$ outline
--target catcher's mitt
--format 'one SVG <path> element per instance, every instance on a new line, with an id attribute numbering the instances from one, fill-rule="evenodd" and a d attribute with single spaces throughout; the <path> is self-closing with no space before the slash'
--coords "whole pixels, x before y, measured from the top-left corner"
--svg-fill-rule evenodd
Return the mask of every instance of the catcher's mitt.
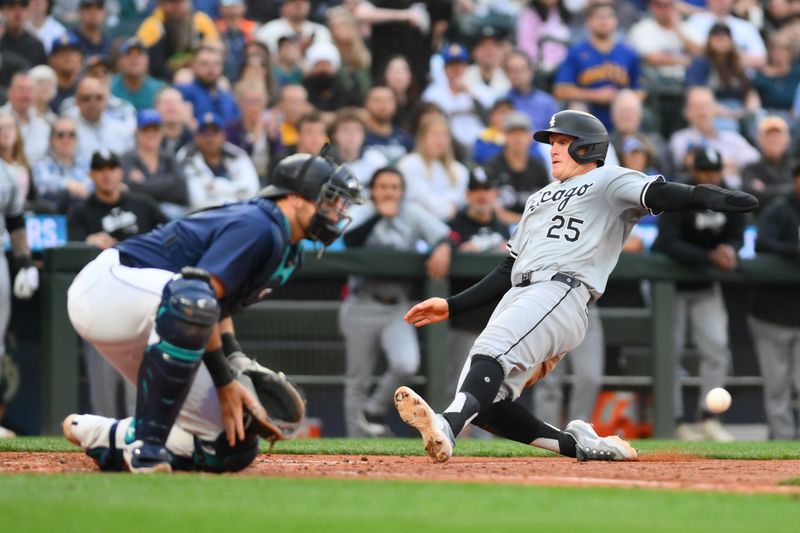
<path id="1" fill-rule="evenodd" d="M 234 370 L 237 380 L 245 386 L 259 402 L 263 408 L 256 410 L 245 409 L 245 428 L 252 427 L 257 434 L 274 445 L 276 441 L 290 438 L 300 426 L 305 414 L 305 400 L 291 381 L 281 372 L 275 372 L 261 365 L 241 352 L 236 352 L 228 356 L 228 361 Z"/>

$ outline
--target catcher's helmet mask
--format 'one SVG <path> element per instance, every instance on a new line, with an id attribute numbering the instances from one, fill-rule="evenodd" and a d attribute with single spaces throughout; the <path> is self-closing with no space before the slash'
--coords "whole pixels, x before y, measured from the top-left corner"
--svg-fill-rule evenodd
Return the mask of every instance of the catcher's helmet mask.
<path id="1" fill-rule="evenodd" d="M 273 179 L 275 183 L 264 188 L 258 195 L 265 198 L 277 198 L 295 194 L 315 203 L 315 212 L 305 232 L 308 238 L 321 244 L 320 254 L 342 234 L 351 221 L 347 208 L 351 204 L 358 204 L 362 202 L 362 187 L 347 168 L 337 163 L 323 148 L 321 155 L 297 154 L 287 157 L 277 165 Z"/>
<path id="2" fill-rule="evenodd" d="M 608 150 L 609 140 L 608 132 L 600 120 L 588 113 L 571 110 L 565 110 L 557 113 L 552 116 L 548 129 L 536 131 L 532 138 L 541 143 L 550 144 L 550 135 L 556 133 L 571 136 L 574 140 L 569 144 L 568 153 L 577 163 L 584 164 L 595 161 L 602 167 Z"/>

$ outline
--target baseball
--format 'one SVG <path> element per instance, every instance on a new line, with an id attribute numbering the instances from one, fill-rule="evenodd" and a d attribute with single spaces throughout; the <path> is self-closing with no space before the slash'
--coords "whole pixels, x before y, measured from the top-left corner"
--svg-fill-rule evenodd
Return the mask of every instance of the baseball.
<path id="1" fill-rule="evenodd" d="M 705 399 L 707 409 L 713 413 L 719 414 L 727 411 L 731 404 L 732 399 L 730 394 L 725 388 L 718 387 L 709 391 Z"/>

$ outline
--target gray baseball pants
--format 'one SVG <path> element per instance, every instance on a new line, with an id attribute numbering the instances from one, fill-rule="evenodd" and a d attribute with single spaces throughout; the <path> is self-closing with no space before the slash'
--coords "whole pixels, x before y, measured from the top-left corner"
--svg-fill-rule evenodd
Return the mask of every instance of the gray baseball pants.
<path id="1" fill-rule="evenodd" d="M 770 438 L 780 440 L 791 440 L 797 438 L 797 429 L 792 404 L 792 389 L 800 394 L 800 328 L 784 326 L 761 320 L 751 316 L 748 321 L 752 333 L 764 383 L 764 402 Z"/>
<path id="2" fill-rule="evenodd" d="M 598 393 L 602 385 L 605 357 L 605 338 L 598 308 L 593 304 L 588 306 L 589 322 L 586 335 L 582 343 L 570 352 L 559 365 L 533 388 L 533 398 L 534 414 L 540 419 L 557 427 L 562 427 L 562 407 L 564 403 L 564 379 L 568 366 L 574 377 L 566 421 L 575 420 L 591 420 Z"/>
<path id="3" fill-rule="evenodd" d="M 342 303 L 339 313 L 339 326 L 345 340 L 346 356 L 346 374 L 344 396 L 345 421 L 348 436 L 365 436 L 359 425 L 359 415 L 361 411 L 378 416 L 386 414 L 393 403 L 394 390 L 398 387 L 408 383 L 418 370 L 420 362 L 420 351 L 415 327 L 402 320 L 410 305 L 406 299 L 390 305 L 380 303 L 367 295 L 351 294 Z M 388 366 L 370 395 L 369 391 L 378 354 L 381 349 L 386 356 Z"/>
<path id="4" fill-rule="evenodd" d="M 674 393 L 675 417 L 685 417 L 683 399 L 681 375 L 682 371 L 681 360 L 686 343 L 687 329 L 690 325 L 692 341 L 701 356 L 699 372 L 701 382 L 700 391 L 700 409 L 706 395 L 712 388 L 724 386 L 731 357 L 728 334 L 728 317 L 720 285 L 715 283 L 711 288 L 693 291 L 676 291 L 674 313 L 675 327 L 674 331 L 676 371 Z"/>

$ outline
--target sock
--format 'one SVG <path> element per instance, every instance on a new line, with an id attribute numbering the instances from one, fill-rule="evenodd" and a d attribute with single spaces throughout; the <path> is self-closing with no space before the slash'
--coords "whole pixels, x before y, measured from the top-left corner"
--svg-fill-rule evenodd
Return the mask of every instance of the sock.
<path id="1" fill-rule="evenodd" d="M 477 426 L 499 436 L 525 444 L 531 445 L 557 453 L 567 457 L 576 457 L 575 441 L 572 436 L 552 426 L 537 418 L 523 406 L 509 400 L 505 400 L 493 404 L 483 411 L 472 423 Z"/>
<path id="2" fill-rule="evenodd" d="M 478 413 L 492 404 L 500 388 L 504 375 L 503 368 L 497 360 L 491 357 L 483 355 L 477 355 L 472 358 L 470 369 L 460 389 L 451 405 L 444 411 L 443 416 L 449 424 L 456 437 L 462 430 Z"/>

